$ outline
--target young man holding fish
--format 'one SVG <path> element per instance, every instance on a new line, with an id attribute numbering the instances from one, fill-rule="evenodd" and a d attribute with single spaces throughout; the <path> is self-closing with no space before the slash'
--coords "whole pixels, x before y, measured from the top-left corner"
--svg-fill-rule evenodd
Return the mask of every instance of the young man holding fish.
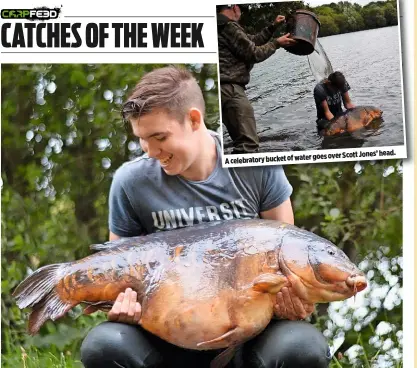
<path id="1" fill-rule="evenodd" d="M 146 155 L 124 165 L 115 172 L 109 199 L 110 213 L 110 240 L 147 234 L 210 221 L 260 218 L 294 223 L 290 197 L 292 190 L 281 166 L 237 168 L 221 168 L 221 147 L 219 137 L 206 129 L 204 122 L 204 100 L 198 84 L 188 71 L 173 67 L 168 67 L 154 70 L 143 77 L 124 106 L 123 117 L 129 121 Z M 182 349 L 164 341 L 137 326 L 141 316 L 141 309 L 136 292 L 128 289 L 119 295 L 108 315 L 109 322 L 99 325 L 90 332 L 84 341 L 81 351 L 82 361 L 87 368 L 104 367 L 183 367 L 208 366 L 219 350 L 198 351 Z M 327 344 L 322 334 L 309 324 L 298 320 L 303 319 L 312 313 L 314 306 L 301 301 L 289 288 L 283 288 L 277 295 L 275 315 L 286 320 L 271 322 L 263 332 L 240 347 L 228 367 L 265 367 L 276 366 L 314 368 L 327 367 L 330 359 Z"/>

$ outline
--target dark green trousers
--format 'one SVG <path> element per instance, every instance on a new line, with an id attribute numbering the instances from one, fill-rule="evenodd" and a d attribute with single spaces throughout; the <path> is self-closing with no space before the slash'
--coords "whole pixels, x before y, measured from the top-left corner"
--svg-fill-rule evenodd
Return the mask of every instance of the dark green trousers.
<path id="1" fill-rule="evenodd" d="M 253 153 L 258 152 L 259 146 L 259 140 L 256 129 L 256 123 L 254 115 L 254 111 L 245 93 L 244 89 L 241 85 L 233 84 L 221 84 L 221 93 L 222 119 L 223 123 L 226 127 L 233 142 L 233 149 L 232 153 Z"/>

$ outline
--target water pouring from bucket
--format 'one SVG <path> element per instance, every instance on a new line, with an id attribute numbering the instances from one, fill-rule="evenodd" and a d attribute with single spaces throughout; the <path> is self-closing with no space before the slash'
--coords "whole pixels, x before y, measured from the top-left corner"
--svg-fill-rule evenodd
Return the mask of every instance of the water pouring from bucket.
<path id="1" fill-rule="evenodd" d="M 317 38 L 320 27 L 320 22 L 316 14 L 306 10 L 297 10 L 295 13 L 291 14 L 287 17 L 287 32 L 291 34 L 291 38 L 297 40 L 297 44 L 285 48 L 287 51 L 293 54 L 307 56 L 310 69 L 317 83 L 326 78 L 333 72 L 333 68 L 329 59 L 324 49 Z"/>
<path id="2" fill-rule="evenodd" d="M 315 51 L 309 55 L 307 57 L 310 69 L 317 83 L 328 77 L 330 74 L 334 72 L 332 65 L 321 43 L 317 39 L 316 44 Z"/>

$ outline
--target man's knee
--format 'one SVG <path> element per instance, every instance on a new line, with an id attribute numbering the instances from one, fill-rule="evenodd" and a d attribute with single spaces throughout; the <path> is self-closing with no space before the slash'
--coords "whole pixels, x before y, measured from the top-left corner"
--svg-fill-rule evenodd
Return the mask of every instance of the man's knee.
<path id="1" fill-rule="evenodd" d="M 264 367 L 262 368 L 275 367 L 294 368 L 298 367 L 311 368 L 327 368 L 330 361 L 329 348 L 324 336 L 312 325 L 301 321 L 273 321 L 262 334 L 243 347 L 243 359 L 251 363 L 250 367 Z"/>
<path id="2" fill-rule="evenodd" d="M 122 348 L 123 341 L 122 340 L 118 324 L 114 324 L 107 322 L 97 326 L 90 331 L 84 340 L 81 347 L 81 360 L 86 367 L 97 367 L 104 363 L 112 357 L 116 358 Z"/>
<path id="3" fill-rule="evenodd" d="M 86 368 L 93 368 L 100 367 L 105 368 L 125 366 L 142 368 L 155 367 L 159 364 L 162 359 L 154 348 L 149 342 L 144 334 L 138 327 L 120 323 L 105 322 L 92 329 L 83 341 L 81 348 L 81 358 L 82 362 Z"/>

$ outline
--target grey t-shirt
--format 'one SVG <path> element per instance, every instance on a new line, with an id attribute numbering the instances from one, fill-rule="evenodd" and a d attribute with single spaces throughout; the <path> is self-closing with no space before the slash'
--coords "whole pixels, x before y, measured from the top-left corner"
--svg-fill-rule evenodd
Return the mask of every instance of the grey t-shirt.
<path id="1" fill-rule="evenodd" d="M 115 173 L 111 187 L 109 199 L 109 225 L 111 232 L 122 237 L 136 236 L 215 220 L 247 219 L 259 217 L 259 213 L 278 206 L 288 199 L 292 192 L 292 188 L 288 181 L 282 168 L 278 166 L 227 168 L 222 168 L 221 159 L 221 148 L 219 138 L 215 135 L 217 154 L 217 160 L 215 168 L 209 177 L 203 181 L 191 181 L 178 176 L 170 176 L 165 173 L 157 160 L 144 156 L 122 165 Z"/>
<path id="2" fill-rule="evenodd" d="M 316 85 L 314 89 L 314 97 L 316 105 L 317 113 L 317 119 L 326 119 L 323 108 L 321 105 L 322 101 L 326 100 L 329 107 L 330 112 L 335 116 L 340 115 L 343 111 L 341 104 L 342 100 L 342 94 L 343 94 L 351 89 L 347 81 L 341 91 L 331 91 L 326 85 L 323 80 Z"/>

